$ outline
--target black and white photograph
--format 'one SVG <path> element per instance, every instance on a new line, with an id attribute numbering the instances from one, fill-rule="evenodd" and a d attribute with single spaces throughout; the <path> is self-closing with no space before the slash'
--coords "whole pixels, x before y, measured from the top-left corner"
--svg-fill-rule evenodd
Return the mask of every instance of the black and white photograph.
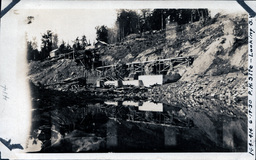
<path id="1" fill-rule="evenodd" d="M 227 5 L 207 5 L 201 1 L 191 6 L 183 2 L 181 6 L 173 5 L 150 5 L 145 1 L 137 6 L 132 5 L 133 1 L 129 1 L 128 5 L 120 5 L 112 8 L 106 1 L 98 1 L 94 7 L 88 7 L 92 3 L 80 1 L 62 3 L 57 7 L 53 7 L 58 1 L 48 6 L 42 1 L 37 5 L 31 1 L 21 4 L 17 3 L 5 16 L 15 19 L 8 24 L 8 20 L 2 19 L 2 28 L 1 45 L 6 54 L 11 53 L 7 50 L 13 50 L 18 54 L 7 61 L 1 60 L 4 64 L 14 63 L 16 71 L 10 71 L 12 67 L 1 72 L 2 76 L 15 72 L 15 77 L 9 79 L 14 80 L 15 86 L 5 85 L 9 82 L 8 78 L 0 80 L 2 104 L 20 108 L 9 111 L 0 109 L 5 121 L 11 118 L 7 114 L 18 117 L 19 125 L 10 124 L 8 131 L 11 132 L 10 137 L 0 135 L 1 141 L 5 146 L 11 146 L 13 150 L 22 150 L 25 154 L 34 155 L 40 154 L 71 153 L 95 154 L 124 153 L 130 154 L 137 153 L 189 153 L 193 154 L 204 153 L 232 153 L 249 154 L 248 145 L 248 77 L 250 71 L 248 67 L 248 26 L 249 16 L 245 9 L 236 2 L 232 2 L 233 7 Z M 3 31 L 3 28 L 14 35 L 15 41 L 8 40 L 10 35 Z M 12 136 L 24 137 L 21 142 L 17 141 Z M 29 2 L 33 3 L 34 7 L 29 7 Z"/>

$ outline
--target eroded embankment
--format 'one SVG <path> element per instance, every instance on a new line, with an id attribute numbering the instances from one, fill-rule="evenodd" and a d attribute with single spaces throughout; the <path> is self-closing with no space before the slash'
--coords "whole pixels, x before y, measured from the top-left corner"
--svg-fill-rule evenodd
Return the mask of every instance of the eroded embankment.
<path id="1" fill-rule="evenodd" d="M 247 112 L 247 78 L 244 76 L 234 76 L 234 74 L 240 74 L 238 73 L 234 73 L 228 74 L 224 77 L 223 76 L 198 78 L 196 81 L 185 82 L 183 81 L 156 87 L 151 90 L 149 95 L 156 101 L 167 103 L 179 102 L 185 105 L 183 106 L 191 107 L 197 110 L 201 110 L 206 111 L 210 114 L 233 116 L 245 116 Z"/>
<path id="2" fill-rule="evenodd" d="M 247 73 L 248 75 L 247 63 L 248 59 L 247 54 L 248 50 L 247 39 L 247 15 L 224 15 L 218 14 L 206 23 L 196 22 L 183 27 L 183 29 L 175 30 L 176 34 L 175 38 L 168 38 L 168 30 L 157 32 L 151 35 L 145 33 L 143 37 L 139 38 L 131 35 L 126 38 L 123 43 L 117 44 L 113 44 L 102 50 L 102 59 L 108 64 L 114 64 L 119 60 L 125 63 L 129 62 L 138 61 L 152 60 L 164 58 L 178 57 L 195 56 L 194 63 L 190 66 L 181 65 L 175 68 L 170 68 L 167 73 L 169 77 L 176 75 L 182 78 L 176 82 L 154 87 L 146 92 L 129 90 L 123 93 L 110 90 L 105 91 L 87 92 L 87 88 L 83 86 L 83 78 L 86 77 L 88 82 L 89 80 L 95 83 L 98 78 L 99 78 L 95 70 L 85 70 L 82 64 L 80 64 L 70 59 L 61 59 L 56 61 L 48 60 L 41 62 L 31 62 L 29 65 L 30 70 L 28 74 L 31 81 L 35 84 L 41 85 L 51 89 L 66 92 L 86 92 L 89 94 L 95 94 L 100 97 L 109 98 L 135 97 L 138 99 L 148 97 L 157 102 L 165 102 L 169 103 L 178 102 L 184 104 L 183 106 L 190 106 L 196 109 L 205 110 L 214 114 L 238 115 L 247 113 Z"/>

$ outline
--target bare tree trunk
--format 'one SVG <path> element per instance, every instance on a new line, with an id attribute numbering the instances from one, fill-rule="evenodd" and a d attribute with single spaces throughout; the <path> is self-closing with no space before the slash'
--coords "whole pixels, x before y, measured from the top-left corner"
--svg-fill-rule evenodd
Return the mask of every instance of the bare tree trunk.
<path id="1" fill-rule="evenodd" d="M 163 31 L 163 11 L 161 11 L 161 28 Z"/>

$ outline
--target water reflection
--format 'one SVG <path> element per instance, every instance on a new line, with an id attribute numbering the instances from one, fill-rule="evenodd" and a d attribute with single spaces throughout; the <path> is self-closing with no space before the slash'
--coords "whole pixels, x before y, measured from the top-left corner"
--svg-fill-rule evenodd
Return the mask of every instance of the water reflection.
<path id="1" fill-rule="evenodd" d="M 143 102 L 127 101 L 120 102 L 119 100 L 119 102 L 113 101 L 105 101 L 104 103 L 108 105 L 119 106 L 131 106 L 138 107 L 139 110 L 144 111 L 161 112 L 163 112 L 163 103 L 155 103 L 148 101 Z"/>
<path id="2" fill-rule="evenodd" d="M 193 123 L 181 113 L 183 113 L 182 108 L 176 107 L 172 107 L 162 103 L 156 103 L 149 101 L 141 102 L 143 101 L 117 101 L 119 102 L 111 101 L 105 101 L 106 106 L 102 108 L 104 110 L 108 117 L 116 118 L 116 119 L 120 120 L 131 121 L 135 123 L 145 123 L 155 125 L 166 125 L 185 126 L 190 127 L 194 124 Z"/>
<path id="3" fill-rule="evenodd" d="M 243 139 L 245 140 L 247 139 L 247 135 L 243 130 L 246 126 L 246 124 L 241 121 L 228 121 L 230 122 L 225 121 L 224 123 L 223 121 L 223 147 L 231 148 L 233 150 L 242 150 L 243 148 L 243 142 L 241 141 L 239 141 L 239 139 Z"/>
<path id="4" fill-rule="evenodd" d="M 233 151 L 241 152 L 246 151 L 246 118 L 224 117 L 213 118 L 204 112 L 197 112 L 188 108 L 177 105 L 173 106 L 169 104 L 160 103 L 156 103 L 148 101 L 134 101 L 128 100 L 120 101 L 108 101 L 86 102 L 84 106 L 72 105 L 50 109 L 38 109 L 33 111 L 33 129 L 31 135 L 35 134 L 30 141 L 35 141 L 37 144 L 37 150 L 29 150 L 32 151 L 37 151 L 41 148 L 40 152 L 201 152 L 206 151 L 210 152 Z"/>
<path id="5" fill-rule="evenodd" d="M 177 144 L 177 142 L 176 137 L 177 139 L 176 134 L 177 134 L 175 129 L 173 128 L 165 128 L 164 132 L 165 140 L 165 146 L 176 146 Z"/>

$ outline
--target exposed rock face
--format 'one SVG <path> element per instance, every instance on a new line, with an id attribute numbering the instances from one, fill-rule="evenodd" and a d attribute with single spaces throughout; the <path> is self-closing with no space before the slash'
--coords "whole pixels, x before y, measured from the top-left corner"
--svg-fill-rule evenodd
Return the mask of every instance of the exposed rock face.
<path id="1" fill-rule="evenodd" d="M 185 65 L 171 66 L 164 77 L 164 83 L 170 83 L 156 89 L 160 89 L 159 94 L 161 93 L 164 100 L 170 101 L 171 98 L 186 102 L 186 97 L 206 97 L 211 98 L 213 97 L 225 102 L 229 105 L 237 107 L 241 111 L 246 112 L 245 105 L 245 101 L 247 94 L 247 63 L 248 59 L 247 54 L 248 50 L 247 39 L 247 14 L 241 15 L 225 15 L 217 14 L 213 19 L 203 22 L 197 22 L 180 26 L 171 23 L 169 30 L 163 31 L 159 31 L 152 33 L 145 33 L 142 38 L 136 34 L 126 37 L 122 43 L 118 44 L 113 44 L 105 48 L 104 53 L 101 58 L 104 60 L 104 64 L 116 64 L 116 62 L 124 63 L 146 61 L 176 57 L 184 57 L 191 56 L 195 57 L 192 65 Z M 71 85 L 67 85 L 57 84 L 69 79 L 87 77 L 87 81 L 94 82 L 99 78 L 97 71 L 85 70 L 83 66 L 70 59 L 63 59 L 56 62 L 49 61 L 39 62 L 31 62 L 29 65 L 30 69 L 29 74 L 31 80 L 36 84 L 40 83 L 43 86 L 51 87 L 56 90 L 80 90 Z M 126 73 L 124 70 L 117 72 L 109 70 L 106 74 L 110 77 L 117 77 L 121 75 L 129 75 L 134 78 L 138 77 L 137 73 Z M 152 74 L 155 68 L 149 64 L 145 64 L 145 74 Z M 50 84 L 56 84 L 53 86 Z"/>
<path id="2" fill-rule="evenodd" d="M 181 77 L 182 76 L 178 73 L 174 72 L 168 72 L 170 73 L 166 73 L 168 74 L 164 76 L 163 81 L 164 85 L 166 83 L 170 83 L 177 82 Z"/>
<path id="3" fill-rule="evenodd" d="M 199 78 L 195 81 L 190 81 L 184 82 L 182 81 L 153 88 L 151 92 L 152 99 L 156 99 L 156 101 L 164 101 L 170 103 L 173 101 L 177 101 L 184 104 L 186 106 L 190 106 L 197 109 L 208 110 L 210 113 L 218 115 L 243 116 L 247 113 L 247 79 L 241 72 L 237 75 L 235 73 L 231 73 L 224 76 L 216 76 L 213 78 L 210 77 L 206 78 Z M 208 108 L 211 106 L 220 106 L 216 108 Z M 222 108 L 221 106 L 226 106 Z"/>

